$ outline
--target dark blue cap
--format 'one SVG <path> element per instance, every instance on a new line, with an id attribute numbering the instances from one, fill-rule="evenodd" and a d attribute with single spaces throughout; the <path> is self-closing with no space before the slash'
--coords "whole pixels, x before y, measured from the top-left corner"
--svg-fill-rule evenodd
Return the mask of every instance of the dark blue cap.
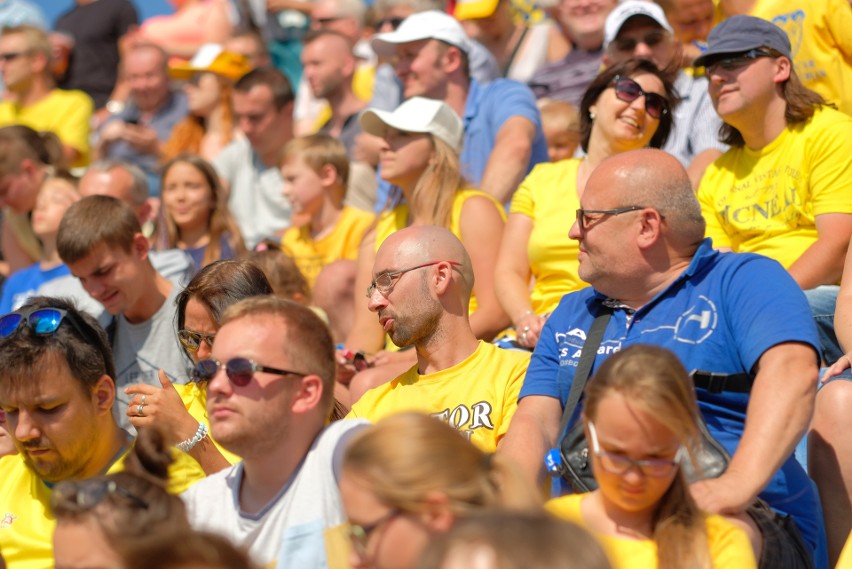
<path id="1" fill-rule="evenodd" d="M 787 34 L 779 27 L 764 19 L 743 15 L 737 15 L 724 20 L 712 29 L 708 37 L 708 49 L 695 60 L 694 65 L 700 67 L 722 55 L 743 53 L 761 47 L 773 49 L 787 58 L 791 58 L 791 45 Z"/>

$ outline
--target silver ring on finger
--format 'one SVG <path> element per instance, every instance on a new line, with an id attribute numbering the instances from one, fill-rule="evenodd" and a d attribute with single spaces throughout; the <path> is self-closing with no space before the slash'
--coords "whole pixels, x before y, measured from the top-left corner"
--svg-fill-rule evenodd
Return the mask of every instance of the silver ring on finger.
<path id="1" fill-rule="evenodd" d="M 137 415 L 141 417 L 144 417 L 144 404 L 141 404 L 137 405 Z"/>
<path id="2" fill-rule="evenodd" d="M 146 394 L 142 394 L 140 404 L 144 406 L 146 404 L 146 400 L 147 396 Z"/>

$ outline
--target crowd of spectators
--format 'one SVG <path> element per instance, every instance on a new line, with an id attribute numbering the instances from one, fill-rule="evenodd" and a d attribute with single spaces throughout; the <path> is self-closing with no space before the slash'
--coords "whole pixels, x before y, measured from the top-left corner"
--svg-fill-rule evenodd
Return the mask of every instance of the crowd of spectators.
<path id="1" fill-rule="evenodd" d="M 852 25 L 852 0 L 183 0 L 170 13 L 142 19 L 133 0 L 77 0 L 51 24 L 32 0 L 0 1 L 0 569 L 111 567 L 402 569 L 852 568 Z"/>

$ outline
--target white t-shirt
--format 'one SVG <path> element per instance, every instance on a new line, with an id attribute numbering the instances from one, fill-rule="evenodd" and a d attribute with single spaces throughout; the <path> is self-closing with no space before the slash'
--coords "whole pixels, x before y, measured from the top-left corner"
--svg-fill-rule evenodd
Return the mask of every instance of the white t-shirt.
<path id="1" fill-rule="evenodd" d="M 186 504 L 191 525 L 197 530 L 219 534 L 246 549 L 257 564 L 264 566 L 277 560 L 277 568 L 324 569 L 330 566 L 326 552 L 329 532 L 342 532 L 345 520 L 336 474 L 337 467 L 350 437 L 368 423 L 362 420 L 340 420 L 329 425 L 319 434 L 301 464 L 277 495 L 255 515 L 241 512 L 239 505 L 239 494 L 243 473 L 243 466 L 241 462 L 225 470 L 214 474 L 192 486 L 182 496 Z"/>

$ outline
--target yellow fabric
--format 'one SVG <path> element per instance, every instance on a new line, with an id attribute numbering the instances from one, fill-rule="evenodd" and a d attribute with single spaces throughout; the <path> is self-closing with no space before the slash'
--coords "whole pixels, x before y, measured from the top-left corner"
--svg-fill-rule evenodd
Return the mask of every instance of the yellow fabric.
<path id="1" fill-rule="evenodd" d="M 852 569 L 852 539 L 848 538 L 847 539 L 846 543 L 841 553 L 836 566 L 835 565 L 835 569 Z M 849 535 L 852 537 L 852 534 Z"/>
<path id="2" fill-rule="evenodd" d="M 353 92 L 356 97 L 368 104 L 372 99 L 375 80 L 375 65 L 364 63 L 357 66 L 353 76 L 352 82 Z M 312 134 L 317 132 L 332 118 L 332 112 L 328 103 L 324 102 L 322 107 L 313 125 Z"/>
<path id="3" fill-rule="evenodd" d="M 324 266 L 339 260 L 356 260 L 363 236 L 374 222 L 375 216 L 371 213 L 351 207 L 344 206 L 337 222 L 330 232 L 318 239 L 312 238 L 310 226 L 292 227 L 285 232 L 282 238 L 282 248 L 294 261 L 307 280 L 310 287 L 314 287 L 317 277 Z"/>
<path id="4" fill-rule="evenodd" d="M 90 123 L 93 112 L 93 104 L 91 98 L 81 91 L 53 89 L 48 95 L 41 100 L 27 107 L 20 107 L 9 101 L 0 102 L 0 127 L 16 124 L 22 124 L 30 127 L 37 131 L 50 131 L 56 134 L 62 143 L 79 151 L 82 156 L 71 165 L 75 167 L 87 166 L 90 160 Z"/>
<path id="5" fill-rule="evenodd" d="M 852 26 L 852 13 L 846 0 L 758 0 L 748 14 L 773 22 L 786 32 L 791 41 L 791 54 L 797 74 L 805 86 L 816 91 L 847 114 L 852 115 Z M 715 8 L 714 25 L 724 19 L 719 0 L 714 0 Z"/>
<path id="6" fill-rule="evenodd" d="M 472 355 L 453 367 L 428 375 L 417 374 L 417 365 L 390 382 L 369 391 L 354 404 L 347 418 L 365 418 L 374 423 L 386 416 L 406 411 L 420 411 L 440 418 L 464 434 L 483 451 L 494 452 L 505 433 L 517 408 L 518 396 L 529 361 L 530 353 L 504 350 L 482 341 Z"/>
<path id="7" fill-rule="evenodd" d="M 581 160 L 571 159 L 553 163 L 538 164 L 519 186 L 512 199 L 510 213 L 524 214 L 534 222 L 527 249 L 534 284 L 531 294 L 532 309 L 536 314 L 543 315 L 553 311 L 564 294 L 589 286 L 578 275 L 578 243 L 568 237 L 568 231 L 580 206 L 577 190 L 577 174 Z"/>
<path id="8" fill-rule="evenodd" d="M 581 503 L 588 494 L 573 494 L 548 501 L 545 508 L 556 516 L 578 524 L 593 533 L 603 547 L 611 562 L 614 569 L 657 569 L 657 548 L 654 540 L 633 540 L 596 533 L 589 528 L 581 512 Z M 756 565 L 752 548 L 745 533 L 722 517 L 717 515 L 707 515 L 706 520 L 707 535 L 713 569 L 755 569 Z"/>
<path id="9" fill-rule="evenodd" d="M 207 397 L 207 393 L 206 384 L 203 385 L 195 382 L 191 382 L 186 384 L 174 384 L 189 414 L 197 421 L 205 424 L 209 426 L 210 423 L 206 407 Z M 223 456 L 230 464 L 234 464 L 240 461 L 240 457 L 224 449 L 218 444 L 210 433 L 208 437 Z"/>
<path id="10" fill-rule="evenodd" d="M 0 458 L 0 535 L 0 549 L 10 569 L 45 569 L 53 566 L 52 536 L 56 521 L 49 508 L 51 491 L 25 464 L 20 454 Z M 168 491 L 178 495 L 206 475 L 196 461 L 175 449 L 173 455 L 176 461 L 170 468 Z M 108 469 L 107 473 L 111 474 L 124 470 L 126 454 Z"/>
<path id="11" fill-rule="evenodd" d="M 716 247 L 729 247 L 738 252 L 756 252 L 777 260 L 787 268 L 817 239 L 815 216 L 828 213 L 852 213 L 852 168 L 848 165 L 852 152 L 852 118 L 829 107 L 817 111 L 810 121 L 788 128 L 764 149 L 732 148 L 708 167 L 700 184 L 698 195 L 707 225 L 707 233 Z"/>

